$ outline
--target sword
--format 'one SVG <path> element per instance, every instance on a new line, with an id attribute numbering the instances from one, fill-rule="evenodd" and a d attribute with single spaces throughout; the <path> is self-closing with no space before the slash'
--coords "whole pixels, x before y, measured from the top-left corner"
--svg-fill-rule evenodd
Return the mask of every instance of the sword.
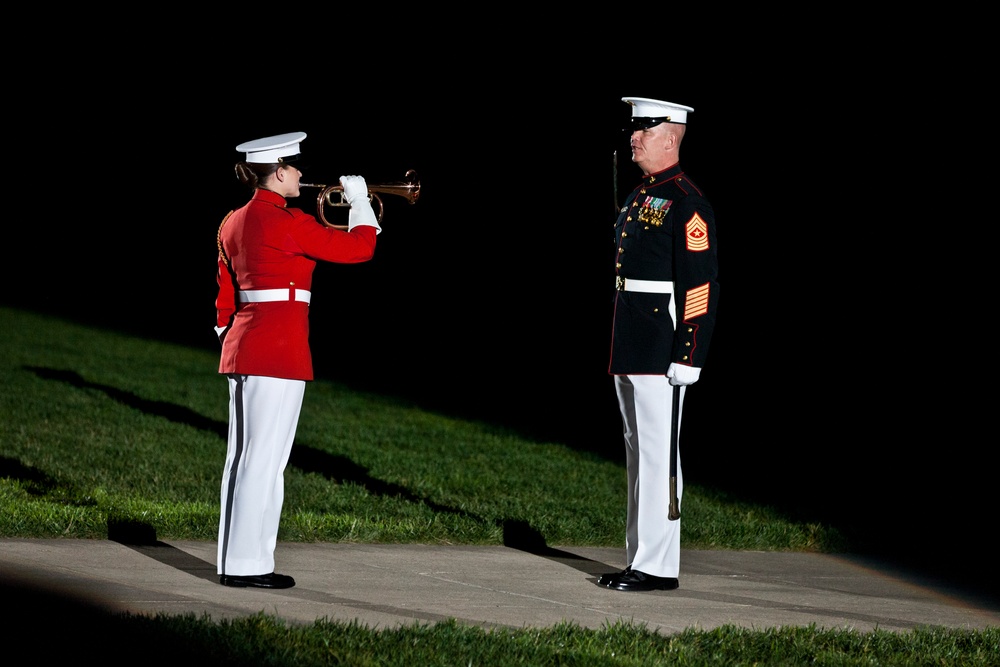
<path id="1" fill-rule="evenodd" d="M 669 483 L 670 499 L 668 515 L 669 520 L 678 520 L 680 516 L 677 482 L 678 449 L 680 394 L 681 386 L 673 385 L 670 451 L 670 474 Z"/>

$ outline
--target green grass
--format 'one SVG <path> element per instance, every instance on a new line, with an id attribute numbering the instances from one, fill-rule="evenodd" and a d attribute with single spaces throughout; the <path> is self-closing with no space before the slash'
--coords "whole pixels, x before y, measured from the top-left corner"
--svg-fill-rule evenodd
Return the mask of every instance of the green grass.
<path id="1" fill-rule="evenodd" d="M 0 424 L 0 536 L 106 538 L 109 523 L 143 523 L 154 529 L 160 539 L 216 539 L 218 496 L 226 443 L 229 388 L 217 371 L 218 354 L 74 325 L 18 311 L 0 310 L 5 324 L 1 337 L 4 363 L 0 371 L 0 410 L 11 417 Z M 295 446 L 286 476 L 286 496 L 279 538 L 284 541 L 474 544 L 502 544 L 505 521 L 528 524 L 551 545 L 620 546 L 623 540 L 625 477 L 618 463 L 556 443 L 531 441 L 501 427 L 430 413 L 404 401 L 355 391 L 333 382 L 317 381 L 308 385 Z M 841 551 L 845 539 L 832 527 L 792 522 L 772 508 L 739 503 L 723 493 L 685 484 L 683 541 L 687 548 Z"/>
<path id="2" fill-rule="evenodd" d="M 0 308 L 0 537 L 104 539 L 118 526 L 143 526 L 162 540 L 216 540 L 219 486 L 226 447 L 228 387 L 217 370 L 217 351 L 191 348 L 92 328 L 16 309 Z M 622 546 L 624 523 L 625 476 L 621 464 L 553 442 L 538 442 L 503 427 L 429 412 L 405 400 L 357 391 L 331 381 L 316 381 L 307 387 L 296 444 L 286 474 L 286 496 L 279 537 L 281 541 L 503 545 L 505 524 L 527 525 L 551 546 Z M 447 623 L 382 631 L 325 622 L 306 628 L 285 626 L 279 619 L 261 616 L 221 623 L 189 617 L 114 618 L 123 633 L 181 637 L 214 664 L 284 664 L 486 665 L 813 664 L 988 665 L 1000 661 L 998 632 L 920 630 L 909 633 L 822 631 L 811 628 L 753 631 L 731 627 L 663 636 L 640 627 L 617 625 L 594 631 L 565 625 L 542 630 L 490 631 Z M 685 482 L 682 544 L 691 549 L 841 552 L 852 548 L 849 539 L 833 526 L 791 520 L 775 508 L 743 502 L 723 492 Z"/>
<path id="3" fill-rule="evenodd" d="M 99 629 L 128 639 L 144 665 L 293 665 L 300 667 L 327 665 L 377 665 L 387 667 L 559 665 L 564 666 L 612 665 L 618 667 L 664 665 L 702 666 L 713 665 L 821 665 L 840 666 L 869 665 L 994 667 L 997 663 L 1000 628 L 977 631 L 938 629 L 897 633 L 881 630 L 866 633 L 818 629 L 814 626 L 756 630 L 725 626 L 710 631 L 689 629 L 669 636 L 623 620 L 592 631 L 567 622 L 539 629 L 487 629 L 465 626 L 453 620 L 374 632 L 356 623 L 335 623 L 324 620 L 305 627 L 286 624 L 272 616 L 259 613 L 235 620 L 215 623 L 189 615 L 159 617 L 121 616 Z"/>

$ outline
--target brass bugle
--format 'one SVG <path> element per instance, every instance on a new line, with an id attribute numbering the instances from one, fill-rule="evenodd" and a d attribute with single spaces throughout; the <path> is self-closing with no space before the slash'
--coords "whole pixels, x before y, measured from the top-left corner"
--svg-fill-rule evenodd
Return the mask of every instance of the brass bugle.
<path id="1" fill-rule="evenodd" d="M 369 201 L 377 205 L 377 218 L 380 223 L 383 216 L 383 203 L 379 195 L 392 195 L 404 197 L 412 205 L 418 201 L 420 193 L 421 185 L 415 170 L 411 169 L 406 172 L 403 181 L 383 184 L 368 184 Z M 319 219 L 328 226 L 340 229 L 347 229 L 347 225 L 334 225 L 326 219 L 324 211 L 325 206 L 344 207 L 351 206 L 344 197 L 343 186 L 339 184 L 331 185 L 300 183 L 299 187 L 320 188 L 321 191 L 317 197 L 317 210 Z"/>

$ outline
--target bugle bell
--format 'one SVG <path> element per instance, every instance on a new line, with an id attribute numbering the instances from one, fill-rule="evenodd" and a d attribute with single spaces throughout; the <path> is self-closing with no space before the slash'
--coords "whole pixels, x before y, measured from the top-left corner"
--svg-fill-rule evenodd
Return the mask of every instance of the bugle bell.
<path id="1" fill-rule="evenodd" d="M 392 195 L 404 197 L 411 205 L 416 203 L 419 198 L 421 185 L 415 170 L 410 169 L 406 173 L 403 181 L 383 184 L 368 184 L 369 201 L 377 205 L 377 218 L 380 223 L 383 216 L 383 203 L 379 195 Z M 305 183 L 300 183 L 299 187 L 322 188 L 317 198 L 317 210 L 320 221 L 325 225 L 339 229 L 347 229 L 348 225 L 336 225 L 331 223 L 326 219 L 324 211 L 325 206 L 342 207 L 351 206 L 345 199 L 342 185 L 328 185 Z"/>

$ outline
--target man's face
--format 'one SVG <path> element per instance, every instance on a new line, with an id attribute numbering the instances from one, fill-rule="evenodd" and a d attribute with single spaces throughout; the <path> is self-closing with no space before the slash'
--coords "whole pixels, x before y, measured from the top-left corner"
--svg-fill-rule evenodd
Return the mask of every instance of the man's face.
<path id="1" fill-rule="evenodd" d="M 633 161 L 641 163 L 643 159 L 654 154 L 662 144 L 662 135 L 665 124 L 661 123 L 649 128 L 635 130 L 632 134 L 630 140 Z"/>
<path id="2" fill-rule="evenodd" d="M 635 130 L 631 135 L 630 144 L 633 161 L 648 174 L 670 165 L 664 164 L 668 156 L 669 137 L 670 131 L 668 123 L 660 123 L 652 127 Z"/>

